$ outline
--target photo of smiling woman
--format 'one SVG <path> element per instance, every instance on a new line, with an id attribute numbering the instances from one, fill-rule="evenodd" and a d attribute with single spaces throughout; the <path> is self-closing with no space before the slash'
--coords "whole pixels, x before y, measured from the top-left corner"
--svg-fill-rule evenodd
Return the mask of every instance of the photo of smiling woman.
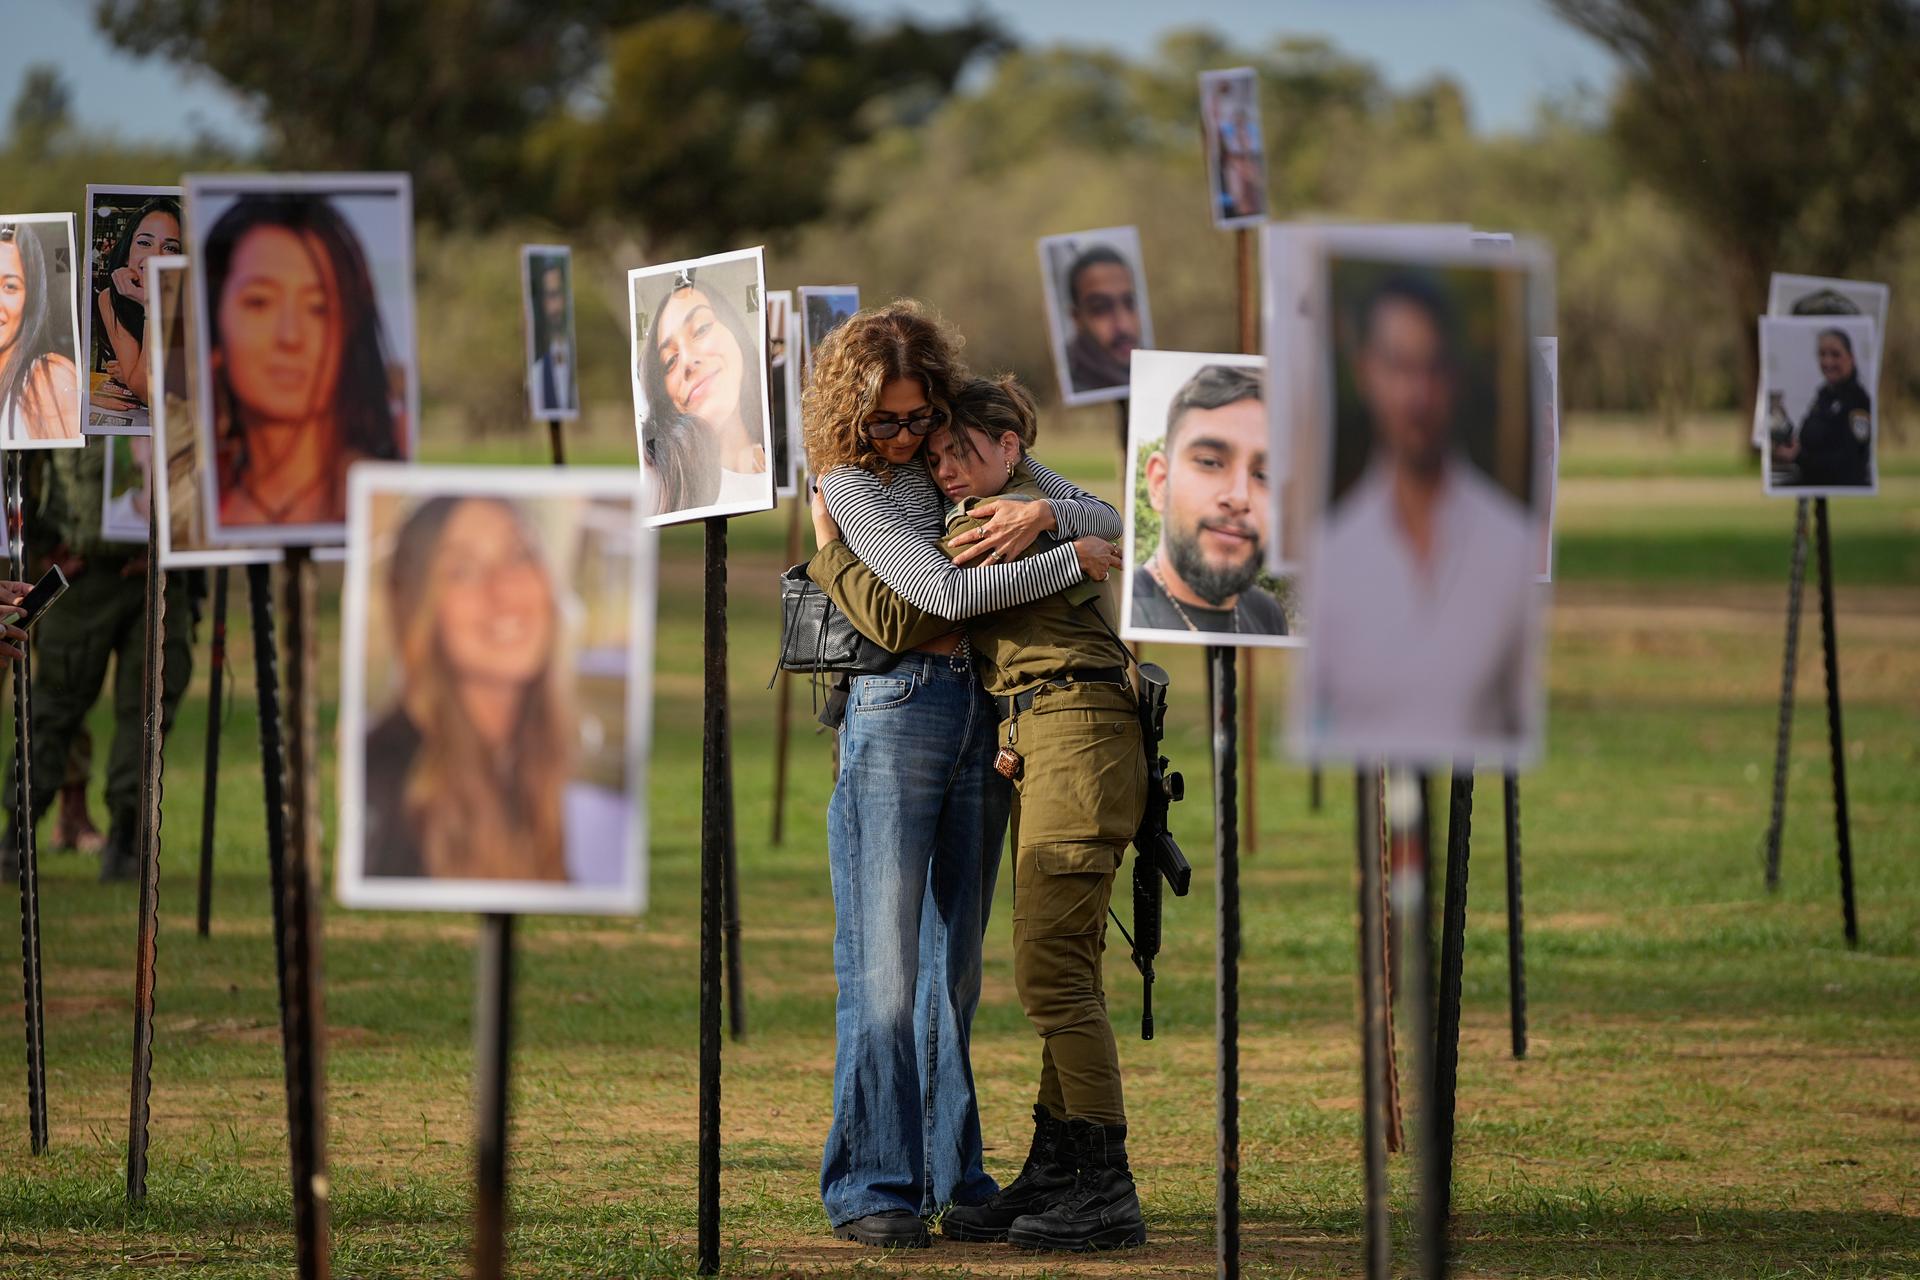
<path id="1" fill-rule="evenodd" d="M 90 185 L 87 189 L 87 211 L 90 305 L 85 309 L 83 334 L 89 357 L 85 431 L 100 434 L 146 434 L 150 429 L 150 376 L 145 344 L 147 303 L 145 262 L 152 257 L 179 255 L 183 246 L 179 187 L 113 187 Z"/>
<path id="2" fill-rule="evenodd" d="M 0 437 L 8 448 L 77 447 L 82 443 L 80 389 L 74 354 L 79 347 L 72 265 L 74 261 L 74 227 L 72 214 L 0 215 Z"/>
<path id="3" fill-rule="evenodd" d="M 763 250 L 755 249 L 629 271 L 633 323 L 635 408 L 649 518 L 656 526 L 709 517 L 770 510 L 775 502 L 767 370 Z"/>
<path id="4" fill-rule="evenodd" d="M 417 905 L 474 909 L 512 884 L 516 911 L 529 886 L 545 887 L 552 909 L 633 909 L 636 815 L 630 761 L 644 726 L 631 709 L 637 680 L 634 558 L 642 553 L 631 472 L 585 472 L 563 477 L 519 471 L 467 480 L 471 472 L 373 467 L 354 483 L 372 490 L 359 516 L 350 571 L 349 661 L 354 759 L 344 760 L 342 899 L 357 905 Z"/>
<path id="5" fill-rule="evenodd" d="M 215 471 L 208 499 L 210 538 L 225 544 L 325 544 L 343 541 L 347 471 L 358 460 L 400 460 L 409 456 L 415 397 L 411 323 L 410 200 L 405 177 L 372 176 L 355 185 L 342 179 L 188 179 L 196 319 L 202 330 L 201 424 Z"/>

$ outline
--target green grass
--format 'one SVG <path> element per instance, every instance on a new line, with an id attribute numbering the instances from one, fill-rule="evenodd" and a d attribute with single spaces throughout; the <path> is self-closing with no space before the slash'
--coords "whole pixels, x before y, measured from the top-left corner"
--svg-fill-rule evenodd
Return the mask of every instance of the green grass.
<path id="1" fill-rule="evenodd" d="M 1509 1276 L 1890 1276 L 1920 1272 L 1920 872 L 1910 835 L 1920 814 L 1920 477 L 1891 466 L 1882 498 L 1834 504 L 1849 778 L 1863 945 L 1841 945 L 1817 642 L 1808 608 L 1780 893 L 1761 885 L 1791 504 L 1763 499 L 1750 472 L 1696 470 L 1694 447 L 1639 437 L 1643 451 L 1674 450 L 1679 474 L 1614 472 L 1618 428 L 1570 437 L 1552 658 L 1548 760 L 1523 784 L 1532 1052 L 1524 1063 L 1507 1055 L 1504 893 L 1498 779 L 1480 779 L 1467 947 L 1456 1184 L 1458 1273 Z M 53 1150 L 28 1154 L 17 1039 L 0 1099 L 0 1274 L 37 1280 L 165 1268 L 200 1278 L 290 1273 L 284 1123 L 248 631 L 239 617 L 230 643 L 240 677 L 222 742 L 213 937 L 191 933 L 205 734 L 204 669 L 168 748 L 150 1200 L 136 1211 L 124 1199 L 134 894 L 66 854 L 43 859 Z M 724 1226 L 729 1274 L 1203 1275 L 1212 1269 L 1213 879 L 1202 673 L 1196 652 L 1155 646 L 1176 687 L 1170 751 L 1193 785 L 1175 827 L 1197 870 L 1193 896 L 1169 904 L 1154 1043 L 1137 1040 L 1139 988 L 1118 956 L 1108 983 L 1127 1070 L 1133 1150 L 1155 1236 L 1148 1249 L 1086 1263 L 948 1246 L 899 1262 L 828 1240 L 815 1193 L 832 1055 L 831 913 L 823 841 L 830 757 L 797 687 L 786 843 L 771 845 L 773 579 L 787 534 L 784 512 L 732 524 L 731 672 L 749 1037 L 726 1048 Z M 521 1276 L 691 1275 L 694 1228 L 700 646 L 698 530 L 665 537 L 652 802 L 652 911 L 641 921 L 529 919 L 520 933 L 513 1135 L 513 1271 Z M 1327 776 L 1323 811 L 1309 808 L 1307 777 L 1276 754 L 1286 659 L 1259 659 L 1258 849 L 1243 856 L 1243 1189 L 1249 1275 L 1357 1275 L 1360 1263 L 1351 778 Z M 471 1187 L 470 1096 L 474 922 L 469 917 L 351 913 L 327 906 L 325 955 L 334 1274 L 378 1278 L 464 1275 Z M 1004 882 L 991 933 L 975 1054 L 992 1168 L 1017 1161 L 1037 1054 L 1013 996 Z M 1048 456 L 1110 491 L 1110 458 L 1091 434 L 1067 438 Z M 533 439 L 443 450 L 443 460 L 539 462 Z M 1394 1157 L 1397 1247 L 1407 1260 L 1412 1165 Z M 337 679 L 332 612 L 322 627 L 323 739 Z M 575 457 L 618 462 L 627 442 L 611 433 L 576 440 Z M 0 910 L 0 955 L 17 953 L 17 922 Z"/>

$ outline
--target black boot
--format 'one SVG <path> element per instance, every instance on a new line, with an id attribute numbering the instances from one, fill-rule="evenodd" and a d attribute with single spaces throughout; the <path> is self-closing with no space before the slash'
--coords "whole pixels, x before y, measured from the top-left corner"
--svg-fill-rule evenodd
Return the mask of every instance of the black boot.
<path id="1" fill-rule="evenodd" d="M 1056 1120 L 1042 1104 L 1034 1105 L 1035 1132 L 1027 1159 L 1017 1179 L 979 1206 L 955 1206 L 947 1210 L 941 1221 L 941 1234 L 956 1241 L 990 1243 L 1006 1241 L 1009 1227 L 1020 1217 L 1045 1211 L 1074 1185 L 1074 1165 L 1065 1122 Z"/>
<path id="2" fill-rule="evenodd" d="M 133 823 L 116 818 L 111 822 L 108 837 L 100 852 L 100 867 L 99 882 L 104 883 L 137 880 L 139 869 Z"/>
<path id="3" fill-rule="evenodd" d="M 1075 1181 L 1070 1191 L 1045 1212 L 1022 1217 L 1009 1226 L 1008 1243 L 1026 1249 L 1082 1252 L 1145 1244 L 1146 1230 L 1125 1150 L 1126 1125 L 1105 1126 L 1077 1118 L 1068 1120 L 1068 1134 L 1076 1159 Z"/>

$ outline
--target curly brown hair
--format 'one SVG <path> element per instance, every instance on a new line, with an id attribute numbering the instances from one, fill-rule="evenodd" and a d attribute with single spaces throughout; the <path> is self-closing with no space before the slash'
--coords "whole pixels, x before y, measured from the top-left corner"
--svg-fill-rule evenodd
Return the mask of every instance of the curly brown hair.
<path id="1" fill-rule="evenodd" d="M 962 340 L 933 310 L 913 299 L 899 299 L 884 306 L 861 311 L 832 332 L 814 353 L 813 369 L 802 401 L 803 441 L 812 475 L 823 476 L 836 467 L 852 465 L 887 478 L 891 465 L 876 450 L 863 427 L 888 382 L 909 377 L 922 383 L 931 404 L 950 416 L 955 387 L 966 375 L 958 354 Z"/>

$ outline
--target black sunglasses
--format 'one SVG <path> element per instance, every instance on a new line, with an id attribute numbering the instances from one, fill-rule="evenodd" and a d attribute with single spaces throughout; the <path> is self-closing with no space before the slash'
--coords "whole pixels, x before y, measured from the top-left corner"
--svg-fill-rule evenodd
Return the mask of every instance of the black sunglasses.
<path id="1" fill-rule="evenodd" d="M 925 437 L 946 423 L 947 414 L 937 407 L 930 407 L 926 410 L 908 418 L 893 418 L 867 421 L 865 429 L 870 438 L 877 440 L 893 439 L 904 427 L 917 437 Z"/>

